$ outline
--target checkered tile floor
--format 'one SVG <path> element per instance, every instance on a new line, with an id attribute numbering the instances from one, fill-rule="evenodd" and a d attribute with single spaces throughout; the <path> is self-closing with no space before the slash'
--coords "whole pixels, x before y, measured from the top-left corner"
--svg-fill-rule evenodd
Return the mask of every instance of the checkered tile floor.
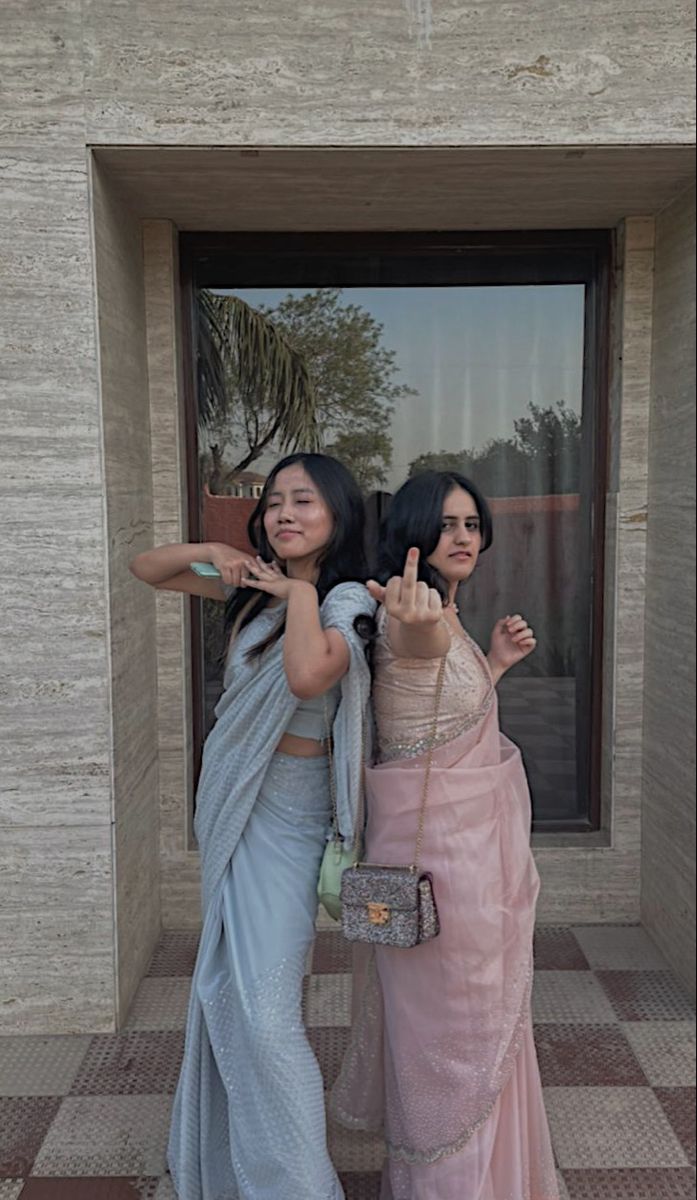
<path id="1" fill-rule="evenodd" d="M 537 932 L 534 1018 L 541 1070 L 564 1200 L 681 1200 L 695 1196 L 694 1071 L 695 1039 L 694 1014 L 689 999 L 643 931 L 635 927 L 542 928 Z M 0 1200 L 175 1200 L 163 1161 L 170 1106 L 181 1056 L 188 987 L 196 950 L 195 934 L 165 933 L 135 1001 L 126 1030 L 114 1036 L 0 1038 Z M 350 984 L 348 948 L 337 931 L 320 927 L 306 984 L 306 1011 L 310 1037 L 328 1083 L 332 1084 L 346 1043 Z M 349 1200 L 377 1200 L 381 1150 L 377 1140 L 331 1131 L 331 1149 Z"/>

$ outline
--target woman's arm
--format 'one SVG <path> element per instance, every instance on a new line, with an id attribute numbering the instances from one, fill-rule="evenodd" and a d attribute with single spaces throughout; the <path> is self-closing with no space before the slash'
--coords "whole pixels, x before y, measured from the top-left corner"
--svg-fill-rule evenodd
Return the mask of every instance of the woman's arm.
<path id="1" fill-rule="evenodd" d="M 284 641 L 284 666 L 290 690 L 300 699 L 309 699 L 324 693 L 343 677 L 350 665 L 350 651 L 344 636 L 336 629 L 322 629 L 317 592 L 312 584 L 294 580 L 289 592 Z"/>
<path id="2" fill-rule="evenodd" d="M 487 658 L 494 683 L 496 685 L 507 671 L 534 651 L 537 643 L 532 629 L 519 613 L 497 621 L 492 632 L 490 648 Z"/>
<path id="3" fill-rule="evenodd" d="M 442 657 L 447 654 L 451 639 L 449 630 L 443 618 L 443 609 L 441 597 L 437 591 L 418 579 L 419 550 L 413 547 L 407 554 L 403 576 L 393 576 L 384 587 L 371 580 L 367 585 L 370 594 L 385 608 L 389 623 L 389 644 L 397 657 L 426 659 Z"/>
<path id="4" fill-rule="evenodd" d="M 168 544 L 144 552 L 135 557 L 130 564 L 130 570 L 137 578 L 159 590 L 168 590 L 202 596 L 223 601 L 226 597 L 223 585 L 238 587 L 248 554 L 222 543 L 194 543 L 190 544 Z M 221 573 L 221 580 L 200 578 L 190 568 L 192 562 L 207 562 L 215 566 Z"/>
<path id="5" fill-rule="evenodd" d="M 323 629 L 321 622 L 318 594 L 314 585 L 308 581 L 286 577 L 276 563 L 266 564 L 258 556 L 255 560 L 246 559 L 246 570 L 242 577 L 241 584 L 287 601 L 286 622 L 284 637 L 284 666 L 289 688 L 298 699 L 309 699 L 322 694 L 340 680 L 349 668 L 350 650 L 344 637 L 336 628 Z"/>

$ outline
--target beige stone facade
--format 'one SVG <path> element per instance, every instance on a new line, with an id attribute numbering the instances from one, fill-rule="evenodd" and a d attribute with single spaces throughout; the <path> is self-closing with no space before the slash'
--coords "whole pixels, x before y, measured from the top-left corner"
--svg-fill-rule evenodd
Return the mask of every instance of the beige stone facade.
<path id="1" fill-rule="evenodd" d="M 128 558 L 151 543 L 186 536 L 177 237 L 180 230 L 613 228 L 619 250 L 613 289 L 610 448 L 607 530 L 602 829 L 594 835 L 546 835 L 535 848 L 544 884 L 540 919 L 560 923 L 644 921 L 678 972 L 692 979 L 694 772 L 694 90 L 689 4 L 662 0 L 644 12 L 629 0 L 464 4 L 433 0 L 429 38 L 416 36 L 401 0 L 351 4 L 152 2 L 24 4 L 3 5 L 0 250 L 2 258 L 2 572 L 2 741 L 0 747 L 0 1027 L 7 1032 L 109 1030 L 122 1022 L 160 928 L 198 922 L 197 857 L 190 838 L 188 802 L 191 780 L 187 615 L 179 597 L 150 594 L 127 573 Z"/>

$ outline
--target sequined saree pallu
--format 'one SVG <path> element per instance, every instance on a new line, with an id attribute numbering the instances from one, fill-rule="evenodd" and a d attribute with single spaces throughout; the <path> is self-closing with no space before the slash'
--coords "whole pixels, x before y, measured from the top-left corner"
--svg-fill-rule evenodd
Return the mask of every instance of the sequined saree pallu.
<path id="1" fill-rule="evenodd" d="M 217 722 L 205 746 L 195 825 L 201 853 L 204 919 L 189 1008 L 183 1066 L 174 1103 L 168 1160 L 179 1200 L 343 1200 L 343 1192 L 327 1152 L 322 1078 L 301 1021 L 301 985 L 317 909 L 316 883 L 330 818 L 328 767 L 326 758 L 302 759 L 274 752 L 298 704 L 289 690 L 283 668 L 283 640 L 250 662 L 246 650 L 265 638 L 283 614 L 268 608 L 238 636 L 224 677 L 225 690 L 216 712 Z M 346 583 L 332 590 L 321 607 L 322 626 L 340 629 L 352 653 L 333 724 L 339 825 L 344 836 L 353 836 L 361 778 L 361 734 L 370 681 L 362 640 L 353 629 L 354 617 L 375 607 L 363 586 Z"/>
<path id="2" fill-rule="evenodd" d="M 441 922 L 440 938 L 409 950 L 361 947 L 355 966 L 353 1040 L 331 1099 L 334 1115 L 350 1127 L 384 1131 L 388 1150 L 380 1200 L 559 1200 L 531 1026 L 532 939 L 539 880 L 529 846 L 530 812 L 529 794 L 519 750 L 500 733 L 495 693 L 482 651 L 466 636 L 452 639 L 443 694 L 444 719 L 438 723 L 421 863 L 432 874 Z M 367 772 L 368 823 L 365 855 L 369 861 L 398 864 L 412 860 L 437 664 L 395 659 L 389 652 L 383 619 L 376 654 L 374 699 L 381 763 Z"/>

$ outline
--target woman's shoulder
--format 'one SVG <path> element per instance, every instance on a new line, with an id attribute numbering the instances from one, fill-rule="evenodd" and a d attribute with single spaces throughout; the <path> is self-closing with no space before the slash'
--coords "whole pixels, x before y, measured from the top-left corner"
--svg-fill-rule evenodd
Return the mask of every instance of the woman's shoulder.
<path id="1" fill-rule="evenodd" d="M 375 612 L 376 603 L 370 594 L 366 586 L 358 581 L 345 581 L 334 586 L 327 594 L 322 604 L 322 609 L 340 606 L 350 609 L 360 605 L 361 610 L 372 616 Z"/>
<path id="2" fill-rule="evenodd" d="M 347 581 L 338 584 L 328 592 L 321 606 L 321 621 L 324 628 L 335 627 L 348 636 L 355 635 L 365 640 L 372 636 L 368 627 L 364 630 L 356 624 L 358 618 L 366 617 L 371 629 L 376 604 L 364 584 L 357 581 Z"/>

